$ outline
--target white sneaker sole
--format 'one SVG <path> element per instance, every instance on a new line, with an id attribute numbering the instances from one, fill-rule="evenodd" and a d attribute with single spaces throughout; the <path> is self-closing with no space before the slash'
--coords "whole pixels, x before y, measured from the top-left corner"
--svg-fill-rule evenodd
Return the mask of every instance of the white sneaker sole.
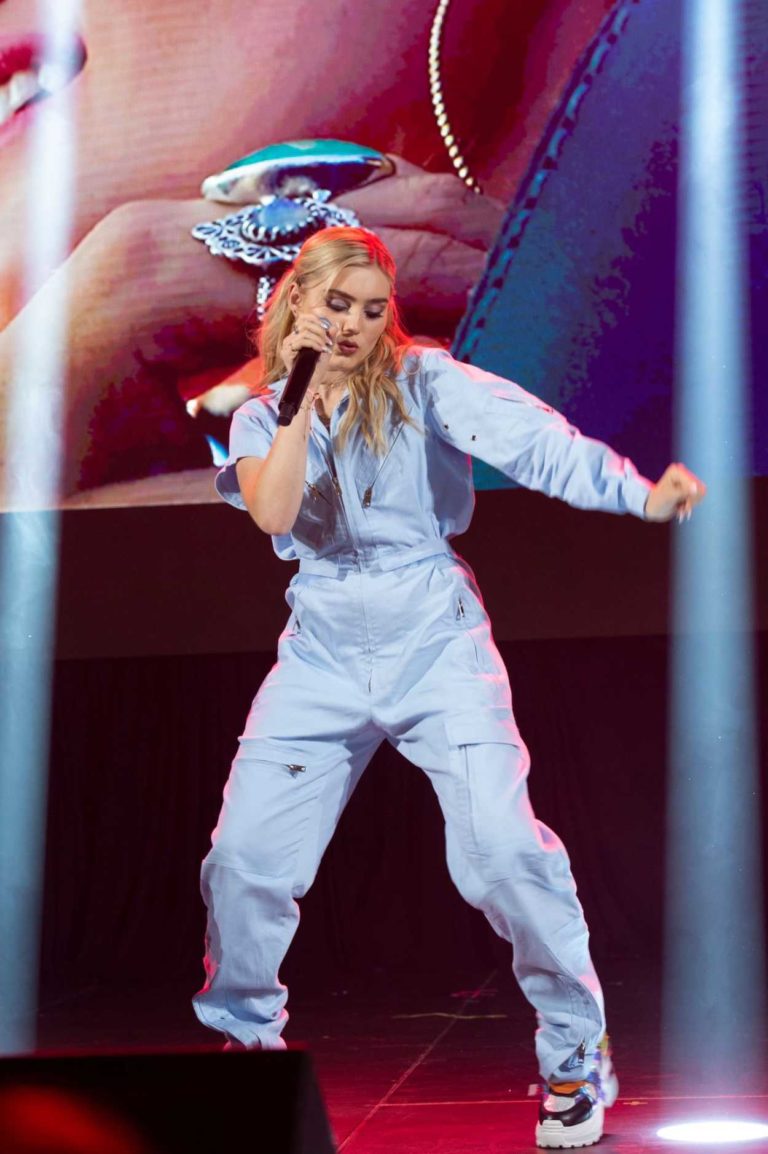
<path id="1" fill-rule="evenodd" d="M 552 1118 L 537 1124 L 535 1136 L 537 1146 L 541 1148 L 556 1149 L 570 1149 L 588 1146 L 597 1143 L 603 1134 L 604 1118 L 604 1106 L 602 1102 L 596 1102 L 591 1116 L 583 1122 L 574 1126 L 566 1126 Z"/>

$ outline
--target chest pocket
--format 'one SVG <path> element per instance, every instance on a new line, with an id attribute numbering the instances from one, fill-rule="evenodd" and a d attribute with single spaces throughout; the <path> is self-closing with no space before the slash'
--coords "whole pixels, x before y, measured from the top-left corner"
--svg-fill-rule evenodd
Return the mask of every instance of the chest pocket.
<path id="1" fill-rule="evenodd" d="M 325 464 L 315 460 L 314 456 L 308 462 L 304 491 L 298 517 L 291 532 L 292 538 L 315 551 L 320 551 L 328 546 L 346 541 L 347 531 L 339 499 L 335 491 L 332 478 Z"/>

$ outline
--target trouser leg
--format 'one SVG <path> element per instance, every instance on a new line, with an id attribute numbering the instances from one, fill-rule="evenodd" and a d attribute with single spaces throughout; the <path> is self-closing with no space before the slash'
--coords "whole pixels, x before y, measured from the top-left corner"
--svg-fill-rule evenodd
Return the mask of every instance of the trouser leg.
<path id="1" fill-rule="evenodd" d="M 589 1057 L 605 1028 L 602 992 L 589 954 L 587 929 L 564 847 L 555 834 L 533 816 L 526 785 L 529 760 L 524 743 L 497 722 L 479 714 L 457 734 L 442 749 L 443 765 L 423 764 L 437 792 L 446 822 L 448 866 L 453 880 L 466 900 L 484 913 L 496 932 L 513 945 L 513 969 L 522 990 L 537 1012 L 539 1027 L 535 1039 L 541 1077 L 557 1081 L 575 1081 L 589 1073 Z"/>
<path id="2" fill-rule="evenodd" d="M 206 984 L 192 1001 L 200 1021 L 252 1047 L 283 1048 L 281 1034 L 288 1017 L 285 1007 L 287 992 L 277 973 L 299 922 L 298 903 L 313 881 L 319 862 L 344 808 L 372 752 L 372 748 L 352 754 L 342 746 L 324 745 L 321 763 L 313 762 L 306 749 L 256 740 L 243 740 L 225 791 L 225 799 L 211 849 L 202 867 L 202 890 L 208 913 L 206 940 Z"/>
<path id="3" fill-rule="evenodd" d="M 528 754 L 514 721 L 508 678 L 472 576 L 464 564 L 436 562 L 417 570 L 399 619 L 403 640 L 387 671 L 391 691 L 377 703 L 379 720 L 388 736 L 404 755 L 428 773 L 445 814 L 449 870 L 464 898 L 483 911 L 496 931 L 513 945 L 515 975 L 538 1015 L 537 1054 L 542 1077 L 559 1081 L 579 1080 L 587 1070 L 581 1055 L 594 1047 L 604 1029 L 603 998 L 588 951 L 588 934 L 565 850 L 557 837 L 534 817 L 527 792 Z M 389 624 L 383 616 L 379 624 L 382 635 Z"/>
<path id="4" fill-rule="evenodd" d="M 349 797 L 383 734 L 372 721 L 369 696 L 370 666 L 358 578 L 326 579 L 299 574 L 292 580 L 289 600 L 293 611 L 278 645 L 278 659 L 255 697 L 225 792 L 224 802 L 210 852 L 203 863 L 202 888 L 208 911 L 205 985 L 193 1002 L 201 1021 L 248 1045 L 279 1048 L 287 1014 L 285 1008 L 287 992 L 279 978 L 279 968 L 299 923 L 298 901 L 312 884 L 321 858 Z"/>

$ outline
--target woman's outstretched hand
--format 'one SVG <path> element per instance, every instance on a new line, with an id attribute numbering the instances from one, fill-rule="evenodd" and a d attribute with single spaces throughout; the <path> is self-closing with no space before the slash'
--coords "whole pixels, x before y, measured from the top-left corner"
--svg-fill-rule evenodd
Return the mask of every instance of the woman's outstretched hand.
<path id="1" fill-rule="evenodd" d="M 650 492 L 645 507 L 645 516 L 651 521 L 667 521 L 676 516 L 679 522 L 689 519 L 693 508 L 702 501 L 706 493 L 706 485 L 681 463 L 670 464 Z"/>

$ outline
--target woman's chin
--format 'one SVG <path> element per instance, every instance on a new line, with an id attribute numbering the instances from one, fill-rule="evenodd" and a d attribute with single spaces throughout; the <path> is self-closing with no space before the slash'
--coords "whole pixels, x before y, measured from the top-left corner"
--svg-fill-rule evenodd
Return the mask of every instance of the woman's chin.
<path id="1" fill-rule="evenodd" d="M 357 366 L 349 356 L 334 353 L 330 356 L 327 367 L 330 372 L 336 374 L 342 374 L 349 373 L 354 370 Z"/>

